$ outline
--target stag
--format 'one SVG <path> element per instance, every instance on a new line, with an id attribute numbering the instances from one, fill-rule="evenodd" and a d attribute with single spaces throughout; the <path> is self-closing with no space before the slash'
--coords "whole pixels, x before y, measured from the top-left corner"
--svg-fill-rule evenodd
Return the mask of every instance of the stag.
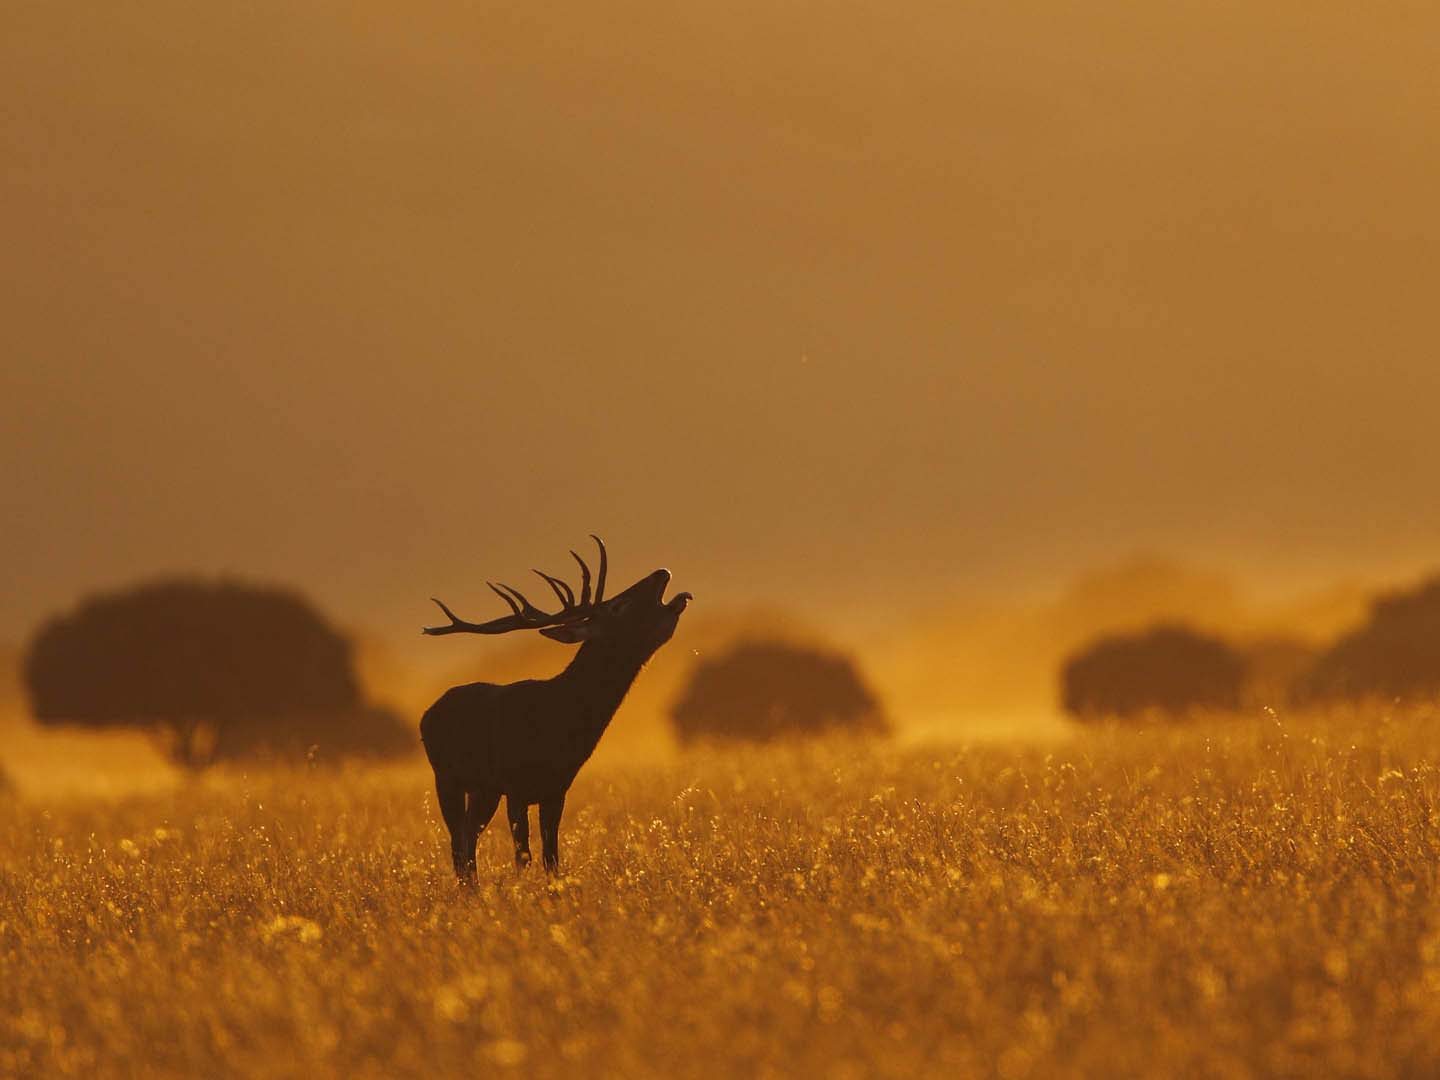
<path id="1" fill-rule="evenodd" d="M 530 865 L 529 807 L 538 803 L 544 867 L 553 875 L 559 867 L 558 831 L 566 795 L 581 766 L 589 758 L 643 665 L 671 636 L 692 595 L 682 591 L 667 603 L 663 598 L 672 574 L 660 568 L 615 596 L 604 598 L 608 556 L 603 542 L 592 534 L 600 553 L 592 597 L 590 567 L 573 551 L 581 576 L 579 596 L 565 580 L 534 569 L 556 595 L 561 609 L 553 614 L 539 609 L 511 585 L 485 583 L 510 606 L 512 614 L 479 624 L 462 620 L 439 599 L 434 600 L 450 623 L 421 631 L 434 636 L 462 633 L 492 635 L 532 629 L 560 643 L 581 645 L 566 668 L 553 678 L 504 684 L 476 683 L 450 688 L 424 713 L 419 729 L 434 774 L 441 813 L 448 829 L 455 872 L 462 884 L 475 880 L 477 839 L 505 797 L 518 870 Z"/>

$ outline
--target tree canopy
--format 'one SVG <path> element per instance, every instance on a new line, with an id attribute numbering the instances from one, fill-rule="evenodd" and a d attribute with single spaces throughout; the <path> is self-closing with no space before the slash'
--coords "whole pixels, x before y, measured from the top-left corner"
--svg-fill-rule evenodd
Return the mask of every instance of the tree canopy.
<path id="1" fill-rule="evenodd" d="M 786 735 L 811 734 L 834 730 L 881 733 L 889 729 L 879 702 L 851 659 L 844 654 L 826 649 L 775 642 L 746 640 L 696 666 L 670 710 L 674 728 L 683 742 L 699 738 L 764 740 Z"/>
<path id="2" fill-rule="evenodd" d="M 1300 700 L 1312 702 L 1373 698 L 1420 700 L 1440 697 L 1440 576 L 1411 589 L 1389 593 L 1376 599 L 1365 624 L 1340 638 L 1319 657 L 1300 687 Z"/>
<path id="3" fill-rule="evenodd" d="M 34 717 L 42 724 L 151 727 L 169 736 L 175 758 L 188 763 L 267 751 L 389 749 L 400 744 L 401 735 L 392 718 L 363 700 L 349 643 L 300 594 L 288 589 L 225 581 L 176 579 L 150 582 L 85 598 L 73 612 L 50 619 L 35 632 L 23 663 L 23 679 Z"/>
<path id="4" fill-rule="evenodd" d="M 1248 667 L 1239 652 L 1224 642 L 1182 626 L 1160 625 L 1140 633 L 1103 637 L 1066 660 L 1061 673 L 1063 707 L 1079 719 L 1090 720 L 1105 717 L 1135 717 L 1151 711 L 1178 717 L 1197 709 L 1235 709 L 1240 705 Z"/>

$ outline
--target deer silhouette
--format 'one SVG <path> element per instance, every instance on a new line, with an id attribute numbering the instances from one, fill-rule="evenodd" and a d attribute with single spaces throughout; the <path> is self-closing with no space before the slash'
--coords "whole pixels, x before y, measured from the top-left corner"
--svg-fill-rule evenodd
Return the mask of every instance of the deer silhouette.
<path id="1" fill-rule="evenodd" d="M 518 870 L 530 864 L 529 806 L 538 804 L 544 866 L 553 875 L 559 867 L 558 831 L 566 795 L 581 766 L 589 758 L 643 665 L 671 636 L 693 595 L 685 591 L 664 602 L 671 572 L 660 568 L 610 599 L 604 597 L 608 557 L 603 542 L 592 534 L 600 553 L 593 598 L 590 567 L 571 550 L 581 572 L 579 598 L 564 580 L 534 569 L 559 598 L 561 609 L 553 614 L 540 610 L 510 585 L 485 583 L 510 606 L 512 614 L 477 625 L 458 618 L 441 600 L 435 600 L 450 624 L 422 629 L 427 636 L 466 633 L 493 635 L 532 629 L 555 641 L 581 645 L 566 669 L 552 678 L 503 684 L 475 683 L 450 688 L 424 713 L 419 729 L 434 774 L 441 813 L 448 829 L 455 872 L 462 884 L 475 880 L 477 840 L 505 796 Z"/>

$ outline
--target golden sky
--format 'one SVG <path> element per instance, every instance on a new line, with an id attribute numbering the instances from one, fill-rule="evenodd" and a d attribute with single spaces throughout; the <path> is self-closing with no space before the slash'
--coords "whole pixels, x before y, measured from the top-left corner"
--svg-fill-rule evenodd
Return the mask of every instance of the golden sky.
<path id="1" fill-rule="evenodd" d="M 1440 7 L 1422 3 L 1132 2 L 521 4 L 444 2 L 11 4 L 1 40 L 0 445 L 6 523 L 0 534 L 0 640 L 20 641 L 37 619 L 90 589 L 168 570 L 223 571 L 302 584 L 341 620 L 407 641 L 437 592 L 468 614 L 496 614 L 480 582 L 566 566 L 565 549 L 598 530 L 612 543 L 617 582 L 666 563 L 702 603 L 742 606 L 760 599 L 849 624 L 927 609 L 957 591 L 1053 582 L 1140 549 L 1300 581 L 1426 566 L 1440 542 L 1436 256 L 1440 229 Z"/>

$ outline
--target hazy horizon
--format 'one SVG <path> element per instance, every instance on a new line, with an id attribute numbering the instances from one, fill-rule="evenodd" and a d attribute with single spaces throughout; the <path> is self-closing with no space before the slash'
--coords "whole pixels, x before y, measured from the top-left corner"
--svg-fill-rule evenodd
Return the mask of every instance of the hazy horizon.
<path id="1" fill-rule="evenodd" d="M 611 542 L 617 581 L 668 564 L 703 612 L 771 605 L 860 635 L 974 595 L 1052 596 L 1070 580 L 1144 550 L 1227 573 L 1259 594 L 1301 594 L 1333 581 L 1408 582 L 1434 563 L 1440 507 L 1429 497 L 1440 367 L 1430 353 L 1440 151 L 1430 121 L 1440 81 L 1428 54 L 1440 11 L 1394 6 L 1368 14 L 1288 4 L 1045 5 L 794 8 L 633 4 L 620 9 L 349 5 L 198 9 L 168 1 L 123 8 L 26 7 L 0 45 L 13 90 L 5 125 L 0 453 L 10 514 L 0 554 L 17 571 L 0 594 L 0 640 L 21 643 L 37 621 L 90 591 L 164 573 L 228 573 L 299 585 L 340 622 L 403 644 L 438 593 L 467 610 L 492 610 L 482 581 L 562 567 L 592 529 Z"/>

